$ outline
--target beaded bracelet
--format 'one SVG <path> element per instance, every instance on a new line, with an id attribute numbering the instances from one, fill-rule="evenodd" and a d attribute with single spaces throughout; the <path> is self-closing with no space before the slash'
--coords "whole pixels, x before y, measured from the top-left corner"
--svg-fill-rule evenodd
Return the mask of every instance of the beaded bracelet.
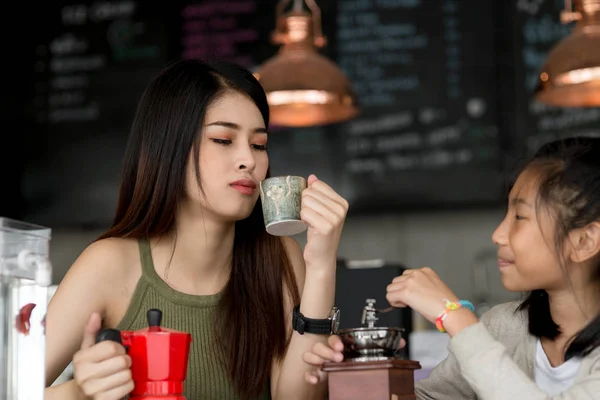
<path id="1" fill-rule="evenodd" d="M 445 309 L 438 316 L 435 321 L 436 328 L 442 333 L 446 332 L 445 327 L 444 329 L 443 322 L 447 316 L 449 311 L 456 310 L 463 307 L 470 309 L 474 313 L 475 309 L 473 305 L 470 301 L 464 300 L 460 300 L 457 302 L 452 302 L 447 299 L 444 299 L 445 305 Z"/>

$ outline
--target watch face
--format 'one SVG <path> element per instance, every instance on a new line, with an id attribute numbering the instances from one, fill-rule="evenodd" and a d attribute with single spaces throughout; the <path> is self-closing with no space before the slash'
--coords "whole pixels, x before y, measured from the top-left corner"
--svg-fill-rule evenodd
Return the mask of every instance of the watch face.
<path id="1" fill-rule="evenodd" d="M 340 310 L 336 308 L 333 312 L 331 321 L 332 323 L 331 330 L 333 334 L 337 333 L 339 329 L 340 319 Z"/>

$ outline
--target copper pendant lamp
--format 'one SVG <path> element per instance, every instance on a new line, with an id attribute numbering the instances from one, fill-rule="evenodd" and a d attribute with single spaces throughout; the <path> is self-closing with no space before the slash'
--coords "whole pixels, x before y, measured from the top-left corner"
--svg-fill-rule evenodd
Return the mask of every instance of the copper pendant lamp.
<path id="1" fill-rule="evenodd" d="M 267 94 L 271 115 L 271 123 L 282 126 L 301 127 L 324 125 L 347 120 L 358 114 L 356 98 L 349 81 L 335 63 L 318 53 L 316 48 L 325 46 L 326 40 L 322 34 L 320 10 L 314 0 L 305 0 L 311 12 L 304 11 L 304 0 L 294 0 L 293 9 L 284 15 L 284 10 L 292 0 L 281 0 L 276 7 L 276 28 L 272 36 L 273 43 L 282 45 L 277 54 L 263 64 L 255 74 Z"/>
<path id="2" fill-rule="evenodd" d="M 559 107 L 593 107 L 600 106 L 600 0 L 574 0 L 574 12 L 570 0 L 565 0 L 565 9 L 561 13 L 561 19 L 562 23 L 578 21 L 572 33 L 561 41 L 551 50 L 539 76 L 535 96 L 540 102 Z"/>

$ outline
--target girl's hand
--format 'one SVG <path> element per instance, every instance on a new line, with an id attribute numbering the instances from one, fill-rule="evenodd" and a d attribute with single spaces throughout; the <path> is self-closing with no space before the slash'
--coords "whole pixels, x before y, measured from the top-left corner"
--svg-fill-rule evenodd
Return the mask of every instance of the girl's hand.
<path id="1" fill-rule="evenodd" d="M 387 286 L 387 293 L 386 297 L 389 303 L 395 307 L 410 307 L 416 311 L 428 320 L 434 323 L 438 315 L 445 310 L 445 300 L 458 301 L 457 297 L 439 277 L 432 269 L 426 267 L 419 269 L 406 269 L 403 274 L 393 279 L 392 283 Z"/>
<path id="2" fill-rule="evenodd" d="M 405 270 L 403 274 L 395 278 L 389 286 L 388 284 L 386 298 L 391 305 L 397 307 L 410 307 L 416 311 L 432 323 L 434 323 L 437 318 L 445 309 L 445 301 L 457 302 L 459 300 L 455 294 L 450 290 L 433 270 L 429 268 L 420 268 L 422 269 Z M 466 327 L 478 322 L 477 317 L 468 308 L 461 308 L 461 309 L 449 312 L 447 317 L 443 323 L 445 329 L 452 337 Z"/>

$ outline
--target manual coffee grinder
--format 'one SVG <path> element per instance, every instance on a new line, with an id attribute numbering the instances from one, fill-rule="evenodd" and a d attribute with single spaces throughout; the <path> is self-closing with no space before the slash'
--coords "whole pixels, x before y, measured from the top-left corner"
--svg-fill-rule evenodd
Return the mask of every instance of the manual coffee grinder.
<path id="1" fill-rule="evenodd" d="M 45 318 L 48 301 L 48 288 L 51 283 L 52 269 L 49 257 L 49 243 L 51 235 L 51 229 L 16 220 L 0 217 L 0 400 L 43 400 L 45 385 Z"/>
<path id="2" fill-rule="evenodd" d="M 365 326 L 340 330 L 338 333 L 344 344 L 344 361 L 338 363 L 332 362 L 324 364 L 322 370 L 328 372 L 329 400 L 416 400 L 414 385 L 414 370 L 422 368 L 417 361 L 400 359 L 397 355 L 404 329 L 396 327 L 376 327 L 375 324 L 378 319 L 377 314 L 391 310 L 391 308 L 379 310 L 374 307 L 375 299 L 367 299 L 362 315 L 361 322 Z"/>

